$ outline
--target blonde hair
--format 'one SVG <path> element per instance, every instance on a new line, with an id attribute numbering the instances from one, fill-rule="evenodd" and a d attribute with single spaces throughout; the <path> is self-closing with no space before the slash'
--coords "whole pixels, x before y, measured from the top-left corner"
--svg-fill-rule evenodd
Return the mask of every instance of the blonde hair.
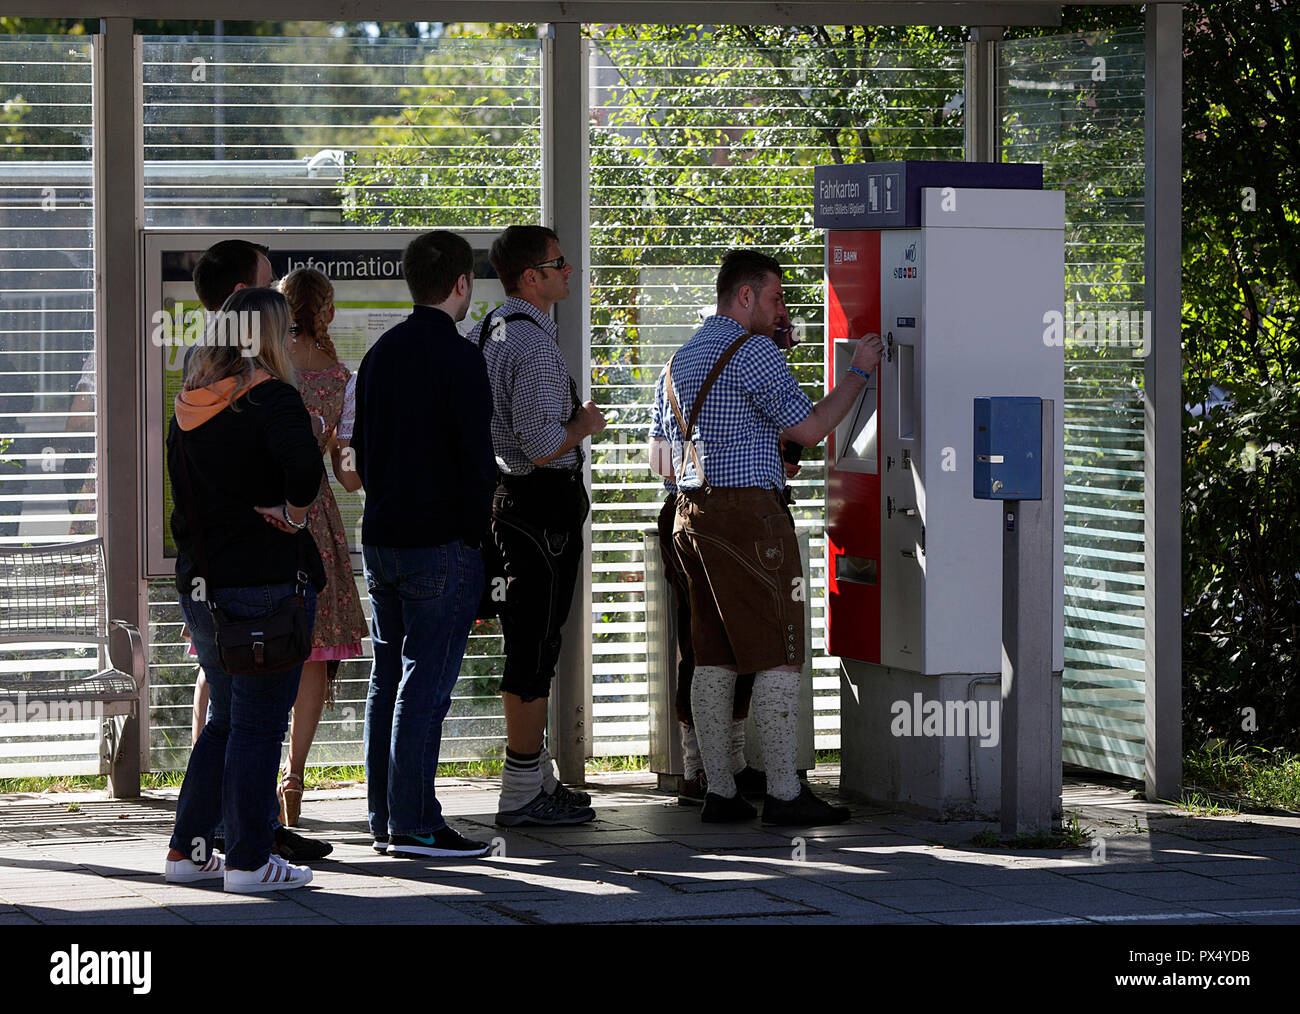
<path id="1" fill-rule="evenodd" d="M 297 334 L 313 339 L 318 346 L 334 360 L 338 362 L 338 355 L 328 331 L 330 312 L 333 304 L 334 288 L 325 274 L 313 268 L 305 267 L 292 271 L 279 282 L 279 288 L 288 302 L 293 329 Z"/>
<path id="2" fill-rule="evenodd" d="M 242 378 L 230 397 L 231 406 L 251 384 L 255 370 L 262 369 L 278 380 L 296 387 L 296 377 L 285 347 L 290 318 L 288 305 L 283 295 L 271 288 L 246 287 L 237 290 L 228 297 L 218 313 L 224 315 L 245 313 L 255 322 L 257 326 L 257 345 L 254 355 L 251 345 L 221 339 L 228 336 L 218 329 L 218 320 L 229 326 L 231 317 L 209 316 L 203 344 L 196 346 L 184 384 L 186 391 L 201 388 L 231 377 Z"/>

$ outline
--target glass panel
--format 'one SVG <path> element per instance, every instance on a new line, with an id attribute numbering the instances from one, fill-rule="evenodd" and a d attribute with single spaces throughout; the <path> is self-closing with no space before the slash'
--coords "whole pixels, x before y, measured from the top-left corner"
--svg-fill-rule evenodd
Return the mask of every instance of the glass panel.
<path id="1" fill-rule="evenodd" d="M 265 229 L 491 227 L 541 221 L 541 44 L 536 40 L 449 39 L 431 40 L 146 37 L 144 41 L 145 219 L 150 227 Z M 154 769 L 183 768 L 188 754 L 195 661 L 187 652 L 171 581 L 158 581 L 150 586 L 152 747 Z M 498 687 L 502 661 L 499 631 L 495 621 L 475 627 L 444 731 L 442 757 L 446 762 L 503 755 L 504 731 Z M 336 708 L 324 714 L 309 761 L 313 764 L 361 764 L 365 697 L 370 667 L 368 639 L 363 657 L 340 663 Z M 345 517 L 356 515 L 360 500 L 334 488 Z M 361 351 L 344 361 L 355 370 Z M 370 606 L 361 584 L 363 609 Z"/>
<path id="2" fill-rule="evenodd" d="M 648 743 L 642 532 L 652 525 L 664 495 L 646 466 L 645 442 L 655 382 L 664 364 L 697 325 L 702 309 L 711 306 L 718 262 L 729 246 L 757 246 L 775 255 L 784 265 L 786 300 L 801 343 L 788 354 L 797 379 L 814 400 L 823 394 L 823 233 L 811 227 L 813 166 L 836 161 L 962 158 L 963 51 L 960 47 L 868 45 L 866 29 L 826 30 L 839 43 L 777 40 L 776 30 L 741 26 L 724 42 L 700 26 L 686 26 L 680 40 L 654 41 L 625 31 L 593 29 L 591 172 L 592 338 L 593 395 L 610 424 L 593 444 L 593 681 L 597 755 L 645 754 Z M 795 486 L 797 525 L 809 530 L 811 546 L 816 746 L 839 747 L 839 660 L 825 655 L 824 472 L 821 456 L 809 451 Z"/>
<path id="3" fill-rule="evenodd" d="M 86 37 L 0 35 L 0 546 L 40 545 L 95 538 L 97 531 L 96 452 L 97 446 L 94 338 L 93 77 L 92 40 Z M 98 773 L 97 721 L 80 707 L 61 701 L 62 711 L 43 708 L 33 702 L 20 703 L 11 718 L 28 714 L 60 721 L 0 722 L 0 777 Z M 95 673 L 99 669 L 97 647 L 24 643 L 0 647 L 0 673 L 25 673 L 37 678 Z"/>
<path id="4" fill-rule="evenodd" d="M 1147 328 L 1144 313 L 1144 45 L 1141 31 L 1008 41 L 1001 48 L 999 84 L 1004 161 L 1043 162 L 1046 187 L 1066 191 L 1065 570 L 1065 669 L 1063 681 L 1063 761 L 1139 779 L 1144 778 L 1144 422 L 1142 383 Z"/>

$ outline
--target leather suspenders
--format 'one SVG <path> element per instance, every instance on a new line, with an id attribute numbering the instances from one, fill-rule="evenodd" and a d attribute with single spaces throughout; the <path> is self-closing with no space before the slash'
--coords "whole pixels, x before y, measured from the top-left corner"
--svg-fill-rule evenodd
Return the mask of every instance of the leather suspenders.
<path id="1" fill-rule="evenodd" d="M 689 448 L 703 488 L 707 483 L 699 455 L 692 438 L 694 428 L 705 399 L 729 361 L 753 335 L 745 333 L 734 340 L 724 351 L 708 373 L 692 404 L 689 421 L 684 418 L 673 389 L 671 370 L 675 353 L 666 367 L 665 384 L 670 405 L 683 436 L 685 443 Z"/>

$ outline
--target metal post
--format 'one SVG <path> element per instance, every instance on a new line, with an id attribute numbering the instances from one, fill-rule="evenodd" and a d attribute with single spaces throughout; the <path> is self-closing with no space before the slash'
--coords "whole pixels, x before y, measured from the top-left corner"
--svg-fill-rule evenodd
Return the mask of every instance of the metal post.
<path id="1" fill-rule="evenodd" d="M 577 265 L 570 282 L 570 297 L 556 305 L 559 344 L 583 401 L 590 397 L 590 301 L 588 153 L 588 50 L 579 23 L 557 23 L 544 49 L 543 122 L 545 221 L 558 233 L 564 254 Z M 562 631 L 562 646 L 550 703 L 550 748 L 564 782 L 582 782 L 586 758 L 592 755 L 591 578 L 591 552 L 584 553 L 569 618 Z M 591 523 L 589 517 L 583 533 L 584 546 L 591 547 Z M 585 483 L 591 488 L 591 454 L 587 454 Z"/>
<path id="2" fill-rule="evenodd" d="M 1052 730 L 1053 708 L 1059 709 L 1052 678 L 1053 589 L 1055 513 L 1055 402 L 1046 398 L 1042 402 L 1042 499 L 1003 502 L 1002 628 L 1003 634 L 1001 741 L 1001 830 L 1008 835 L 1050 828 L 1058 773 L 1053 770 Z"/>
<path id="3" fill-rule="evenodd" d="M 1145 781 L 1147 799 L 1180 799 L 1182 746 L 1181 671 L 1181 421 L 1182 417 L 1181 306 L 1181 214 L 1182 10 L 1179 4 L 1151 3 L 1146 8 L 1145 195 L 1145 290 L 1149 324 L 1146 329 L 1144 458 L 1145 576 Z"/>
<path id="4" fill-rule="evenodd" d="M 966 160 L 977 162 L 1001 162 L 1000 139 L 1000 115 L 997 100 L 999 46 L 1005 31 L 1001 26 L 980 26 L 971 28 L 970 38 L 966 45 L 965 107 L 964 111 L 965 137 L 964 147 Z"/>
<path id="5" fill-rule="evenodd" d="M 140 466 L 142 394 L 141 390 L 139 293 L 137 232 L 142 213 L 142 106 L 139 52 L 131 18 L 106 18 L 95 41 L 94 114 L 94 177 L 97 399 L 99 522 L 105 545 L 109 616 L 134 623 L 143 635 L 148 659 L 147 589 L 141 578 Z M 114 797 L 139 795 L 138 773 L 149 765 L 149 701 L 147 672 L 140 688 L 137 723 L 128 723 L 122 746 L 124 761 L 120 777 L 109 784 Z M 119 636 L 109 648 L 115 667 L 130 672 L 131 647 Z M 138 768 L 132 773 L 129 757 L 138 758 Z"/>

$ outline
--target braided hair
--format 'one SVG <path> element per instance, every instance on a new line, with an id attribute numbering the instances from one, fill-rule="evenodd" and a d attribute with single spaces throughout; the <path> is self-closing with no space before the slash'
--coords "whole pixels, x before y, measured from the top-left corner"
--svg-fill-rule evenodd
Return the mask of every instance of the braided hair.
<path id="1" fill-rule="evenodd" d="M 326 275 L 316 269 L 304 267 L 292 271 L 281 280 L 279 287 L 289 306 L 292 321 L 291 334 L 296 334 L 299 340 L 310 339 L 334 361 L 338 362 L 338 355 L 327 330 L 333 301 L 334 289 Z"/>

